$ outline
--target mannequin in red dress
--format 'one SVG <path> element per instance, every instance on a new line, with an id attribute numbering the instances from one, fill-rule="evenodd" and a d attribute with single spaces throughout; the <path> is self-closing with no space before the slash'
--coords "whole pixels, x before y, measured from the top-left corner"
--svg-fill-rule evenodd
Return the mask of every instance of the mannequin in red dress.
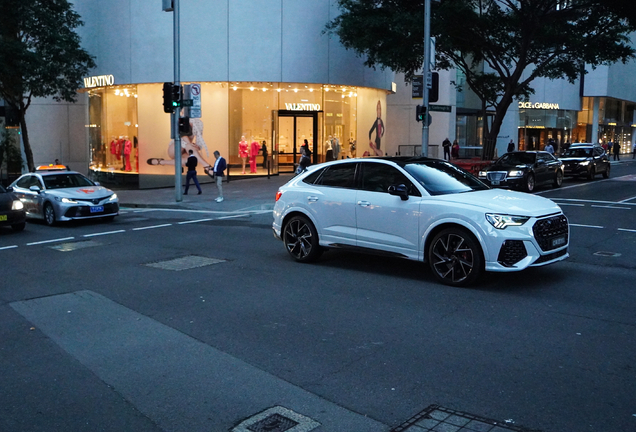
<path id="1" fill-rule="evenodd" d="M 248 144 L 246 140 L 245 141 L 245 136 L 241 136 L 241 140 L 239 143 L 239 156 L 242 160 L 242 173 L 245 174 L 246 161 L 248 156 Z"/>

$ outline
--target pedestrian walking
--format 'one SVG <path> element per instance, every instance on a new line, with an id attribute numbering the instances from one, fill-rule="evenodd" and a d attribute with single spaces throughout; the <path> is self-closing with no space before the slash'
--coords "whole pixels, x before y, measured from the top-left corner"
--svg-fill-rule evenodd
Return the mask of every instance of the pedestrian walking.
<path id="1" fill-rule="evenodd" d="M 222 202 L 224 199 L 223 195 L 222 182 L 224 178 L 224 172 L 227 167 L 226 160 L 221 156 L 219 151 L 214 151 L 213 154 L 216 160 L 213 169 L 213 177 L 216 181 L 216 185 L 218 190 L 218 197 L 214 200 L 218 203 Z"/>
<path id="2" fill-rule="evenodd" d="M 547 145 L 546 145 L 544 150 L 549 153 L 553 155 L 554 153 L 554 149 L 553 142 L 554 141 L 550 140 Z"/>
<path id="3" fill-rule="evenodd" d="M 308 144 L 308 140 L 306 138 L 300 150 L 301 156 L 299 164 L 297 171 L 297 175 L 302 172 L 311 164 L 311 151 Z"/>
<path id="4" fill-rule="evenodd" d="M 507 151 L 509 153 L 515 151 L 515 144 L 513 140 L 511 139 L 509 143 L 508 142 Z"/>
<path id="5" fill-rule="evenodd" d="M 198 181 L 196 168 L 198 161 L 197 157 L 193 155 L 193 150 L 189 150 L 189 156 L 186 162 L 186 166 L 188 169 L 186 176 L 186 182 L 184 195 L 188 194 L 190 184 L 190 180 L 194 180 L 193 181 L 198 190 L 199 195 L 203 192 Z"/>
<path id="6" fill-rule="evenodd" d="M 614 156 L 614 160 L 620 160 L 620 150 L 621 146 L 619 142 L 617 141 L 618 142 L 614 142 L 612 147 Z"/>
<path id="7" fill-rule="evenodd" d="M 266 141 L 262 141 L 261 150 L 261 152 L 263 156 L 263 163 L 262 165 L 263 169 L 267 169 L 268 155 L 268 149 L 266 143 Z"/>
<path id="8" fill-rule="evenodd" d="M 443 148 L 443 158 L 449 160 L 451 159 L 451 155 L 450 153 L 451 147 L 451 143 L 449 139 L 447 137 L 443 142 L 442 144 Z M 447 157 L 448 155 L 448 159 Z"/>
<path id="9" fill-rule="evenodd" d="M 635 159 L 636 157 L 636 142 L 634 142 L 632 149 L 633 155 L 633 159 Z"/>
<path id="10" fill-rule="evenodd" d="M 452 158 L 455 159 L 459 159 L 459 148 L 460 150 L 459 144 L 457 139 L 455 139 L 452 145 L 451 154 Z"/>

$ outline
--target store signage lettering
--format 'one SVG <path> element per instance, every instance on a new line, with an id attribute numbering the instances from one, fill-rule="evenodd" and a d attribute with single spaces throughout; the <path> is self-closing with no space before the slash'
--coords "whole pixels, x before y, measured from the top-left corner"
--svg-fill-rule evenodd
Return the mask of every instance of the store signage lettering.
<path id="1" fill-rule="evenodd" d="M 84 84 L 85 88 L 92 88 L 97 87 L 110 86 L 114 85 L 115 80 L 113 75 L 99 75 L 101 76 L 85 77 L 84 80 Z"/>
<path id="2" fill-rule="evenodd" d="M 559 108 L 559 104 L 551 103 L 539 102 L 535 103 L 529 102 L 519 102 L 519 109 L 553 109 L 557 110 L 561 108 Z"/>
<path id="3" fill-rule="evenodd" d="M 294 111 L 320 111 L 320 104 L 302 103 L 285 103 L 285 106 L 287 110 Z"/>

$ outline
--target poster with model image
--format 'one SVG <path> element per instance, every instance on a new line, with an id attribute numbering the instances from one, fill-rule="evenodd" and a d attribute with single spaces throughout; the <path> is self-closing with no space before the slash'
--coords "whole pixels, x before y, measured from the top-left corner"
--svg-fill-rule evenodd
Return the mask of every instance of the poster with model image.
<path id="1" fill-rule="evenodd" d="M 357 135 L 358 139 L 357 151 L 358 155 L 365 157 L 372 156 L 385 156 L 385 149 L 383 145 L 383 138 L 385 134 L 386 128 L 383 115 L 384 108 L 386 105 L 386 93 L 370 89 L 358 91 L 357 109 L 358 113 Z"/>

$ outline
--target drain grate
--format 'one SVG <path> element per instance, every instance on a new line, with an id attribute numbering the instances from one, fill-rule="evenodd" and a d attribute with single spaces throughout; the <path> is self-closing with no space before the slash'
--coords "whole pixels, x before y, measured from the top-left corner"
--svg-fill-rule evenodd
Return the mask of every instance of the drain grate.
<path id="1" fill-rule="evenodd" d="M 262 420 L 246 428 L 250 431 L 255 432 L 283 432 L 287 431 L 297 425 L 298 423 L 290 419 L 279 414 L 273 414 Z"/>
<path id="2" fill-rule="evenodd" d="M 534 430 L 521 427 L 514 425 L 512 420 L 498 421 L 477 416 L 442 407 L 438 405 L 431 405 L 402 424 L 392 429 L 390 432 L 431 432 L 436 431 L 471 432 L 541 432 L 538 430 Z"/>
<path id="3" fill-rule="evenodd" d="M 225 260 L 192 255 L 170 260 L 149 263 L 145 264 L 147 266 L 166 270 L 179 271 L 197 268 L 220 263 L 225 262 Z"/>
<path id="4" fill-rule="evenodd" d="M 67 243 L 63 243 L 51 246 L 48 246 L 52 249 L 57 250 L 63 252 L 68 252 L 86 248 L 100 246 L 101 243 L 94 241 L 91 240 L 87 241 L 73 242 Z"/>
<path id="5" fill-rule="evenodd" d="M 275 406 L 253 416 L 242 422 L 231 430 L 231 432 L 308 432 L 313 430 L 320 426 L 320 423 L 286 408 L 279 406 Z"/>

